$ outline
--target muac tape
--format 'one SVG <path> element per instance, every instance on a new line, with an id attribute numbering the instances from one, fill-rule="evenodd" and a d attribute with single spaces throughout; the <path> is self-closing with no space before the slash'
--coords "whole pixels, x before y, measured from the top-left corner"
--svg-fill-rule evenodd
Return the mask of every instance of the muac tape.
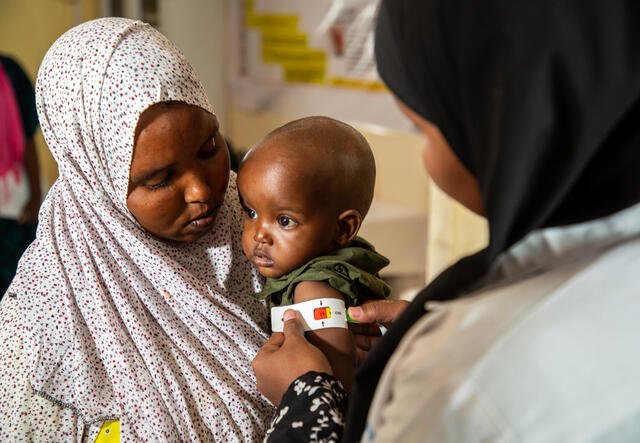
<path id="1" fill-rule="evenodd" d="M 276 307 L 271 308 L 271 320 L 272 332 L 283 332 L 283 318 L 284 312 L 288 309 L 292 309 L 300 313 L 303 320 L 303 324 L 305 331 L 329 328 L 347 328 L 347 315 L 344 302 L 343 300 L 331 298 L 321 298 L 291 305 Z"/>

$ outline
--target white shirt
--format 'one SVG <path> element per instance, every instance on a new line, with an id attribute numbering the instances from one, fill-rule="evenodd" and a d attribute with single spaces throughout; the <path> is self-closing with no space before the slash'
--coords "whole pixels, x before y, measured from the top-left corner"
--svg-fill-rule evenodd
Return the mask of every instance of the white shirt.
<path id="1" fill-rule="evenodd" d="M 371 407 L 363 441 L 390 442 L 398 441 L 461 442 L 489 441 L 504 442 L 609 442 L 640 441 L 640 204 L 609 217 L 568 227 L 547 229 L 532 233 L 501 256 L 488 279 L 488 286 L 462 299 L 446 303 L 428 303 L 429 314 L 415 324 L 404 338 L 384 371 Z"/>

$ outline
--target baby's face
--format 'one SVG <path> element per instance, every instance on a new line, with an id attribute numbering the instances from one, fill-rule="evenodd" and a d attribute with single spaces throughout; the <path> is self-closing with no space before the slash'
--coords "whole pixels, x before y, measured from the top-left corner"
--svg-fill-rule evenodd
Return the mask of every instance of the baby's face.
<path id="1" fill-rule="evenodd" d="M 309 188 L 308 180 L 298 174 L 299 168 L 284 159 L 273 162 L 250 158 L 242 167 L 238 177 L 238 188 L 245 213 L 243 236 L 243 251 L 264 277 L 276 278 L 305 263 L 315 257 L 329 252 L 335 248 L 334 239 L 337 228 L 337 216 L 334 209 L 318 202 Z"/>

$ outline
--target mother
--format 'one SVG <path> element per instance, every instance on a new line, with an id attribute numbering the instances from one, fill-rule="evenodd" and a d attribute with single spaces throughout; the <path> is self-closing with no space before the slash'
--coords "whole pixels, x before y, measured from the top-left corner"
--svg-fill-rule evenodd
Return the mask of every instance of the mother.
<path id="1" fill-rule="evenodd" d="M 247 295 L 261 283 L 242 253 L 240 241 L 241 219 L 234 174 L 229 181 L 229 156 L 216 119 L 201 84 L 183 55 L 157 31 L 142 22 L 114 18 L 92 21 L 71 29 L 53 44 L 42 63 L 37 80 L 37 104 L 44 137 L 58 163 L 60 174 L 41 208 L 37 238 L 21 260 L 17 274 L 1 305 L 0 354 L 1 365 L 0 432 L 3 441 L 94 440 L 105 420 L 118 420 L 123 440 L 254 441 L 260 439 L 273 409 L 257 390 L 250 362 L 267 335 L 265 307 Z"/>
<path id="2" fill-rule="evenodd" d="M 640 436 L 640 361 L 636 350 L 640 341 L 638 282 L 640 271 L 640 76 L 640 9 L 630 1 L 560 0 L 534 2 L 515 0 L 382 0 L 375 48 L 380 74 L 401 103 L 401 108 L 428 140 L 423 152 L 425 165 L 438 185 L 460 202 L 487 217 L 491 233 L 488 248 L 453 265 L 423 290 L 394 324 L 358 370 L 350 395 L 346 425 L 342 420 L 344 395 L 319 352 L 304 340 L 294 318 L 285 323 L 285 335 L 273 335 L 254 362 L 259 385 L 280 406 L 270 438 L 274 441 L 337 440 L 344 429 L 343 441 L 637 441 Z M 286 371 L 271 370 L 278 361 Z"/>

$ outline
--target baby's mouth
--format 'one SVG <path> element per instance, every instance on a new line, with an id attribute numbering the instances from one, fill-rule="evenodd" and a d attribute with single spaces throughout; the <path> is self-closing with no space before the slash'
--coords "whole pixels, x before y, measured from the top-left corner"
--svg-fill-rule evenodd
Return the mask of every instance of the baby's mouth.
<path id="1" fill-rule="evenodd" d="M 258 267 L 272 267 L 274 263 L 272 259 L 263 252 L 261 251 L 254 251 L 253 256 L 253 263 Z"/>

